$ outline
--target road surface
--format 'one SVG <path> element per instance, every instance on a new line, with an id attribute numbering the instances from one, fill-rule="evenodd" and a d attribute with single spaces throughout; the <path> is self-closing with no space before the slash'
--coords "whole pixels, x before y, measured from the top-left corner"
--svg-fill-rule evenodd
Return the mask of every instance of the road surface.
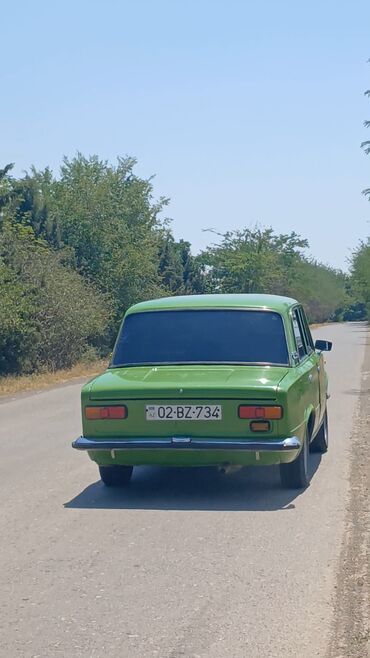
<path id="1" fill-rule="evenodd" d="M 365 324 L 324 326 L 315 336 L 334 340 L 334 351 L 326 356 L 330 379 L 330 451 L 326 456 L 311 455 L 312 484 L 302 493 L 281 489 L 277 469 L 247 469 L 226 476 L 213 469 L 190 470 L 151 468 L 137 469 L 129 491 L 108 490 L 100 484 L 96 466 L 82 453 L 71 450 L 70 441 L 80 433 L 79 383 L 31 395 L 23 395 L 0 403 L 1 476 L 0 481 L 1 516 L 0 521 L 1 570 L 0 575 L 0 653 L 1 657 L 44 658 L 64 657 L 161 658 L 309 658 L 336 655 L 333 642 L 338 604 L 336 593 L 348 513 L 350 489 L 351 435 L 363 384 L 361 372 L 368 333 Z"/>

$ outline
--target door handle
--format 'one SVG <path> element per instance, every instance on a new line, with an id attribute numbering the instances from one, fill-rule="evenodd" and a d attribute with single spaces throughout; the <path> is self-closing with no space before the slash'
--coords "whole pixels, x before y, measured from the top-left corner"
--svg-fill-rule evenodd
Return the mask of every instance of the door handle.
<path id="1" fill-rule="evenodd" d="M 310 383 L 313 381 L 313 375 L 311 374 L 309 374 L 308 379 Z"/>
<path id="2" fill-rule="evenodd" d="M 321 369 L 320 364 L 317 368 L 317 369 L 319 373 Z"/>

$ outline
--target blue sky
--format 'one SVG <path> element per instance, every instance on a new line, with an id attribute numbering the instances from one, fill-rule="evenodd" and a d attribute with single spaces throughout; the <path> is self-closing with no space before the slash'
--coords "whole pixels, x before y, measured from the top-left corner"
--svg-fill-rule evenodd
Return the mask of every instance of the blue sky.
<path id="1" fill-rule="evenodd" d="M 350 250 L 370 232 L 370 206 L 360 192 L 370 185 L 370 160 L 359 149 L 360 142 L 370 137 L 361 123 L 370 116 L 370 103 L 362 93 L 370 86 L 369 43 L 370 3 L 324 0 L 307 3 L 287 1 L 156 0 L 54 1 L 6 3 L 0 0 L 2 32 L 1 40 L 0 165 L 15 161 L 17 175 L 34 163 L 39 169 L 49 164 L 56 173 L 63 155 L 73 156 L 78 151 L 112 160 L 118 155 L 132 155 L 138 159 L 137 173 L 146 177 L 155 173 L 155 196 L 163 194 L 172 198 L 167 214 L 172 217 L 175 236 L 190 240 L 196 252 L 214 239 L 201 229 L 211 227 L 221 232 L 258 223 L 284 233 L 294 230 L 309 239 L 311 255 L 322 261 L 345 269 Z"/>

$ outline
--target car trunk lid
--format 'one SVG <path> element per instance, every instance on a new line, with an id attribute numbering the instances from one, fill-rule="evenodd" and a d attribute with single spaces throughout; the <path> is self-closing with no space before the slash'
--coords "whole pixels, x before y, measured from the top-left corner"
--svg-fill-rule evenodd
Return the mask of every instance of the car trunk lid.
<path id="1" fill-rule="evenodd" d="M 247 400 L 275 400 L 278 386 L 289 370 L 287 366 L 217 365 L 172 365 L 170 366 L 147 366 L 110 369 L 92 381 L 90 385 L 89 397 L 92 401 L 110 401 L 136 399 L 150 400 L 183 399 L 199 399 L 203 398 L 212 399 L 241 398 Z"/>

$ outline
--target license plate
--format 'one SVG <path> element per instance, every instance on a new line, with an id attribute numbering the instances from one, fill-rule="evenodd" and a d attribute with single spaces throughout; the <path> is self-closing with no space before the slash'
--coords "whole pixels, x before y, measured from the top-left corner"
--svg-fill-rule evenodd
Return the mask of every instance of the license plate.
<path id="1" fill-rule="evenodd" d="M 146 405 L 146 420 L 151 421 L 181 420 L 200 421 L 216 421 L 222 419 L 222 407 L 219 405 Z"/>

